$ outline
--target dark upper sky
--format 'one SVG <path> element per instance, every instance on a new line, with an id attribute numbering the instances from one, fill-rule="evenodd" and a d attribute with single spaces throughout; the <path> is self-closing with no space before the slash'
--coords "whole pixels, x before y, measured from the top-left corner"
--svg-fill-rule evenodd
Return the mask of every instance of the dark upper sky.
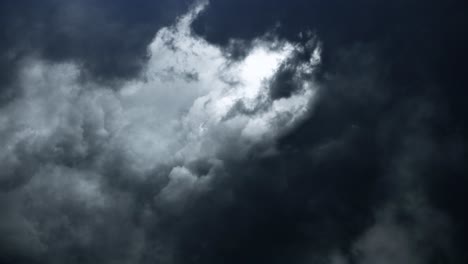
<path id="1" fill-rule="evenodd" d="M 44 263 L 256 263 L 397 264 L 406 263 L 467 263 L 468 215 L 464 206 L 468 189 L 466 75 L 467 19 L 464 1 L 304 0 L 214 0 L 206 1 L 176 0 L 98 1 L 84 0 L 3 0 L 0 4 L 0 248 L 0 264 Z"/>

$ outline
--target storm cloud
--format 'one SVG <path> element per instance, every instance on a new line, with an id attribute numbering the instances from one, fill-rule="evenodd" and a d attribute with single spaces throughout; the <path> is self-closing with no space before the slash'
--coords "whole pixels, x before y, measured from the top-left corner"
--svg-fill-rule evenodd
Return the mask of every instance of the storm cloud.
<path id="1" fill-rule="evenodd" d="M 241 61 L 231 61 L 217 48 L 191 33 L 190 24 L 203 5 L 198 5 L 186 15 L 179 18 L 174 26 L 162 28 L 148 47 L 149 59 L 137 78 L 120 83 L 118 87 L 108 87 L 81 79 L 82 69 L 75 63 L 52 63 L 36 57 L 25 59 L 18 73 L 19 95 L 2 107 L 2 168 L 1 184 L 6 199 L 12 199 L 18 203 L 6 217 L 4 244 L 18 243 L 12 247 L 22 251 L 4 252 L 33 258 L 44 255 L 52 261 L 82 262 L 88 259 L 101 262 L 119 261 L 123 263 L 139 261 L 146 249 L 145 228 L 137 225 L 146 212 L 156 219 L 166 215 L 181 215 L 186 205 L 200 193 L 213 188 L 213 181 L 225 174 L 224 163 L 231 160 L 240 161 L 254 149 L 260 156 L 275 152 L 275 140 L 297 124 L 310 110 L 318 86 L 310 79 L 301 81 L 296 92 L 287 98 L 270 99 L 268 95 L 269 82 L 283 64 L 305 50 L 303 47 L 280 41 L 257 40 L 249 54 Z M 319 58 L 301 64 L 296 74 L 312 74 Z M 142 184 L 153 189 L 138 201 Z M 162 242 L 162 248 L 170 254 L 171 246 Z M 114 256 L 108 256 L 106 251 L 120 251 Z M 135 206 L 142 208 L 133 212 Z"/>
<path id="2" fill-rule="evenodd" d="M 0 3 L 1 36 L 0 57 L 0 263 L 328 263 L 332 264 L 403 263 L 465 263 L 467 259 L 465 194 L 467 190 L 465 78 L 463 71 L 466 23 L 460 1 L 310 1 L 223 0 L 199 1 L 40 1 L 23 1 Z"/>

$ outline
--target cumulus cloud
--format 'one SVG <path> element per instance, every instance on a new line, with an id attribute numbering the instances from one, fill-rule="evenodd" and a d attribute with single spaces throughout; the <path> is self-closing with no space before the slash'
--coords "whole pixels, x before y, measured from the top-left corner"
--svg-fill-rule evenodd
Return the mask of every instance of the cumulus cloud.
<path id="1" fill-rule="evenodd" d="M 345 1 L 215 0 L 189 8 L 190 1 L 167 0 L 109 1 L 6 0 L 0 2 L 0 34 L 5 39 L 0 48 L 0 263 L 273 263 L 466 263 L 466 164 L 465 83 L 460 49 L 466 42 L 457 31 L 466 16 L 456 2 L 432 3 L 425 1 Z M 174 17 L 189 10 L 168 27 Z"/>
<path id="2" fill-rule="evenodd" d="M 11 211 L 11 222 L 25 223 L 22 227 L 0 229 L 2 234 L 8 230 L 13 236 L 2 236 L 2 243 L 29 243 L 19 255 L 32 256 L 42 253 L 52 258 L 76 262 L 89 259 L 97 259 L 111 248 L 123 249 L 114 257 L 121 260 L 111 263 L 125 263 L 142 257 L 140 252 L 145 243 L 142 224 L 136 224 L 132 218 L 136 209 L 139 221 L 155 217 L 152 207 L 175 213 L 180 212 L 193 196 L 210 189 L 210 180 L 223 175 L 226 162 L 243 160 L 252 151 L 263 153 L 274 152 L 276 139 L 298 124 L 310 111 L 318 88 L 311 76 L 320 59 L 318 55 L 310 60 L 301 62 L 295 74 L 309 76 L 298 81 L 295 91 L 288 97 L 271 98 L 269 88 L 274 77 L 288 61 L 294 58 L 304 47 L 279 40 L 257 39 L 245 59 L 233 61 L 219 48 L 192 34 L 189 27 L 204 5 L 199 5 L 172 26 L 160 29 L 148 48 L 149 59 L 138 77 L 111 87 L 95 83 L 83 77 L 82 69 L 75 63 L 52 63 L 33 57 L 23 62 L 17 84 L 21 89 L 18 97 L 0 108 L 0 145 L 3 150 L 0 154 L 0 185 L 3 190 L 2 201 L 14 199 L 17 206 Z M 138 193 L 128 192 L 132 185 L 145 183 L 155 189 L 149 191 L 151 198 L 138 205 Z M 119 180 L 127 183 L 125 188 L 114 188 Z M 132 246 L 123 246 L 130 239 Z M 106 241 L 104 246 L 97 241 Z"/>
<path id="3" fill-rule="evenodd" d="M 303 80 L 295 94 L 288 98 L 273 100 L 268 97 L 268 80 L 274 76 L 278 69 L 298 48 L 286 42 L 269 43 L 260 39 L 250 54 L 240 62 L 229 61 L 218 48 L 191 34 L 189 26 L 199 9 L 179 19 L 175 26 L 161 29 L 149 47 L 150 58 L 144 70 L 138 78 L 121 84 L 117 91 L 88 82 L 80 82 L 80 68 L 73 64 L 51 64 L 35 59 L 26 62 L 21 73 L 22 96 L 2 108 L 2 132 L 5 136 L 2 143 L 9 152 L 3 152 L 5 163 L 14 164 L 10 159 L 22 149 L 30 156 L 47 152 L 51 161 L 69 156 L 85 158 L 94 152 L 99 152 L 103 156 L 116 152 L 121 153 L 128 164 L 143 175 L 162 165 L 184 165 L 192 160 L 221 158 L 225 155 L 242 156 L 253 144 L 266 143 L 272 144 L 272 140 L 292 126 L 308 112 L 317 86 L 310 80 Z M 235 110 L 241 104 L 245 112 Z M 228 146 L 237 148 L 228 150 Z"/>

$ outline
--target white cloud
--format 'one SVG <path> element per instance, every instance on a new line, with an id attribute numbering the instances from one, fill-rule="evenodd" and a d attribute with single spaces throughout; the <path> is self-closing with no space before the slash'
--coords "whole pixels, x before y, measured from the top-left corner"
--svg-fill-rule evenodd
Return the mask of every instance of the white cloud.
<path id="1" fill-rule="evenodd" d="M 222 160 L 226 158 L 240 158 L 253 147 L 260 144 L 273 147 L 275 138 L 291 128 L 308 113 L 316 88 L 312 80 L 303 80 L 297 92 L 290 97 L 273 100 L 268 97 L 268 83 L 283 62 L 288 60 L 298 48 L 289 43 L 278 41 L 271 43 L 258 39 L 251 52 L 242 61 L 232 61 L 223 55 L 221 49 L 190 33 L 190 24 L 202 7 L 198 7 L 178 20 L 174 26 L 161 29 L 147 49 L 150 56 L 146 66 L 137 78 L 123 83 L 118 87 L 104 87 L 93 83 L 80 81 L 80 68 L 73 63 L 59 64 L 50 64 L 39 59 L 32 59 L 24 65 L 21 75 L 21 96 L 0 110 L 0 147 L 6 151 L 1 152 L 0 163 L 6 169 L 0 177 L 8 179 L 15 176 L 18 170 L 32 159 L 34 166 L 42 167 L 50 163 L 56 166 L 73 166 L 66 163 L 87 160 L 86 170 L 95 171 L 97 176 L 104 167 L 115 162 L 133 172 L 129 177 L 156 177 L 154 173 L 161 167 L 172 168 L 164 196 L 173 197 L 168 192 L 178 193 L 192 187 L 201 175 L 195 175 L 185 168 L 188 163 L 198 160 Z M 319 54 L 315 53 L 314 61 L 304 63 L 302 69 L 308 73 L 319 60 Z M 249 113 L 235 110 L 241 104 Z M 91 189 L 85 188 L 83 192 L 88 193 Z"/>

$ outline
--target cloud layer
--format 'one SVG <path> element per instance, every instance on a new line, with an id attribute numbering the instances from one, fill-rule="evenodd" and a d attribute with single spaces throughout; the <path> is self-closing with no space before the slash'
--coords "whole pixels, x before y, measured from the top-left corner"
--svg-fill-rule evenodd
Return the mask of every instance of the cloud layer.
<path id="1" fill-rule="evenodd" d="M 466 80 L 464 70 L 467 22 L 462 1 L 382 0 L 330 1 L 300 0 L 211 0 L 208 5 L 196 1 L 142 0 L 135 1 L 45 0 L 4 0 L 0 7 L 0 66 L 0 263 L 298 263 L 364 264 L 371 263 L 466 263 L 468 259 L 466 197 L 468 189 Z"/>
<path id="2" fill-rule="evenodd" d="M 311 78 L 300 80 L 294 93 L 287 97 L 272 99 L 269 95 L 269 88 L 279 70 L 298 54 L 304 52 L 304 48 L 284 41 L 258 39 L 244 60 L 232 61 L 218 48 L 191 34 L 190 25 L 202 7 L 196 7 L 173 26 L 160 29 L 148 48 L 149 59 L 138 77 L 118 84 L 118 87 L 108 87 L 83 79 L 80 66 L 73 63 L 51 63 L 33 57 L 23 62 L 18 78 L 19 96 L 3 106 L 0 112 L 1 154 L 2 171 L 0 181 L 3 192 L 2 199 L 7 211 L 2 238 L 2 247 L 9 245 L 14 249 L 3 253 L 40 260 L 44 256 L 54 263 L 64 261 L 71 263 L 89 260 L 110 263 L 136 263 L 143 255 L 142 250 L 146 249 L 146 228 L 137 223 L 149 217 L 155 221 L 164 215 L 183 214 L 186 205 L 199 194 L 210 189 L 217 178 L 229 173 L 224 168 L 226 162 L 245 160 L 253 150 L 263 156 L 275 152 L 275 140 L 298 124 L 310 111 L 318 87 Z M 293 73 L 299 76 L 312 74 L 319 61 L 318 57 L 301 64 Z M 140 199 L 139 194 L 142 185 L 146 185 L 149 193 Z M 161 249 L 170 255 L 171 246 L 163 244 Z M 115 256 L 109 257 L 107 251 L 115 251 Z M 8 200 L 14 200 L 14 207 Z"/>

